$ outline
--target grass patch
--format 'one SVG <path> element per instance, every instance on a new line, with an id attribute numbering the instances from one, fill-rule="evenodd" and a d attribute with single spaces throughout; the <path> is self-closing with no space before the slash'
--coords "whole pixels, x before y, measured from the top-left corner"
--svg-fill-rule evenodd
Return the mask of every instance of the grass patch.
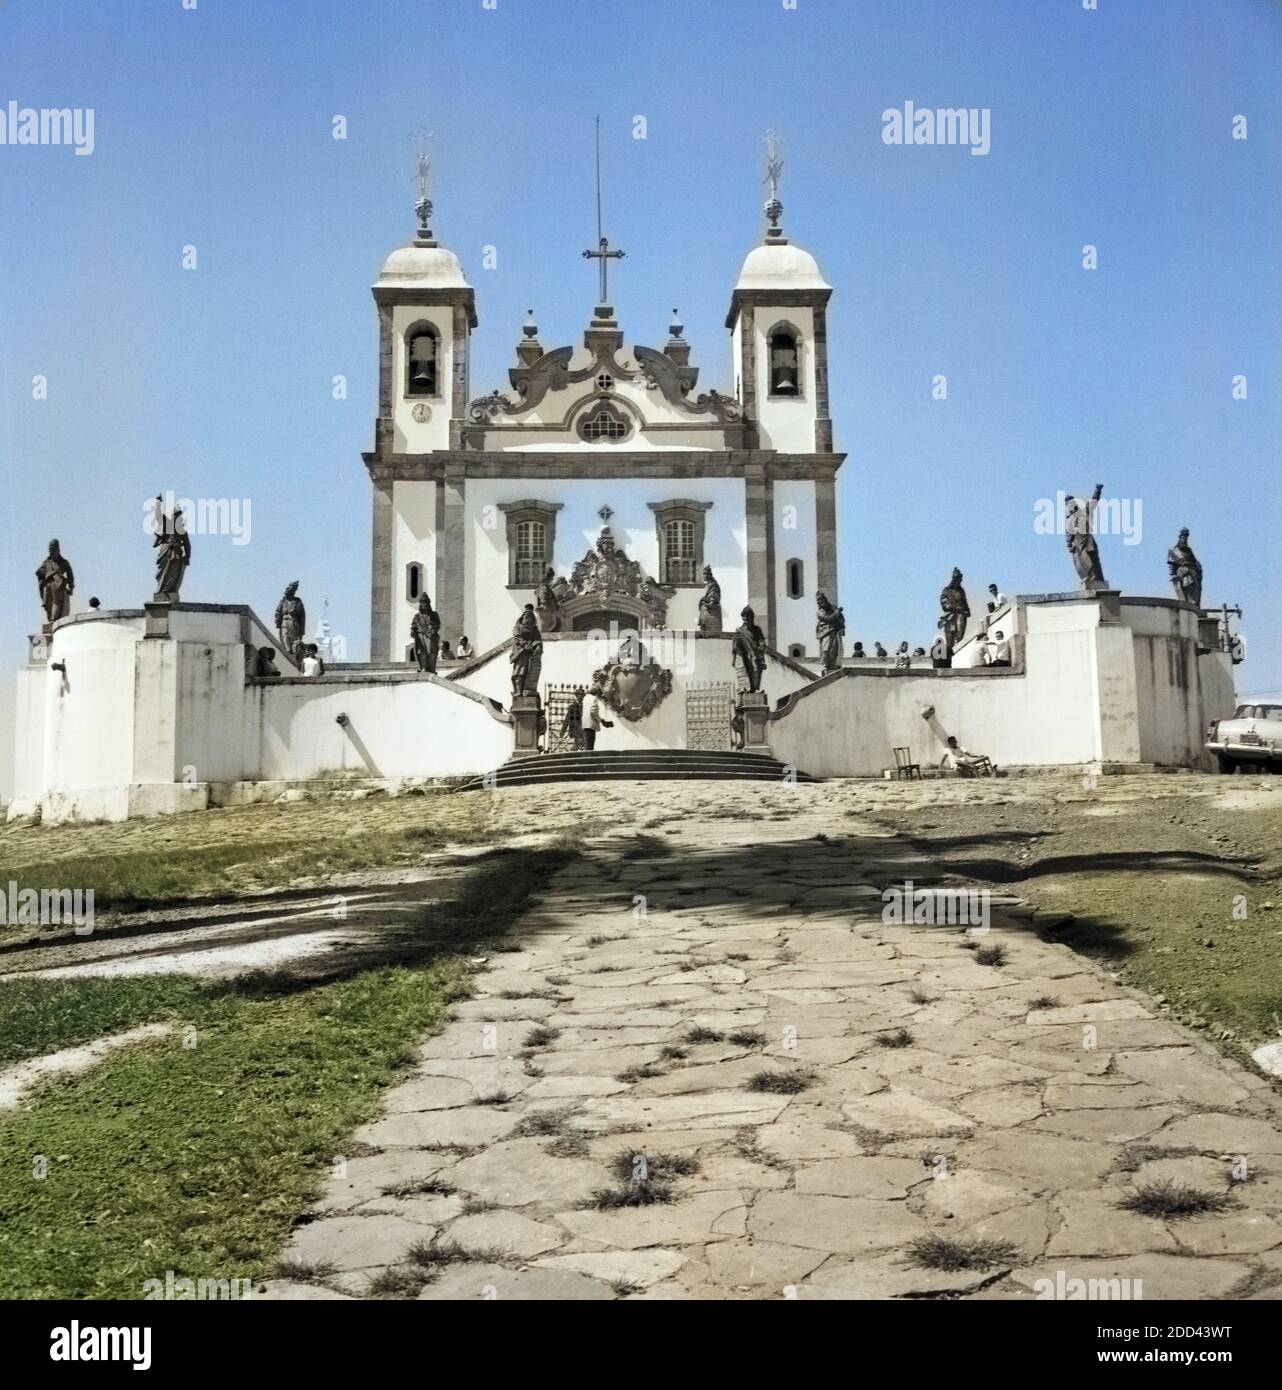
<path id="1" fill-rule="evenodd" d="M 560 1035 L 561 1030 L 558 1028 L 538 1025 L 527 1032 L 522 1044 L 525 1048 L 536 1049 L 544 1047 L 556 1040 Z"/>
<path id="2" fill-rule="evenodd" d="M 698 1172 L 700 1165 L 696 1156 L 688 1154 L 635 1152 L 624 1149 L 609 1160 L 608 1166 L 613 1176 L 620 1182 L 639 1181 L 664 1181 L 669 1182 L 678 1177 L 690 1176 Z"/>
<path id="3" fill-rule="evenodd" d="M 511 1103 L 515 1098 L 515 1094 L 504 1090 L 497 1090 L 493 1092 L 477 1096 L 472 1103 L 481 1106 L 502 1106 Z"/>
<path id="4" fill-rule="evenodd" d="M 615 1075 L 615 1080 L 623 1083 L 630 1084 L 663 1075 L 663 1069 L 655 1063 L 649 1062 L 632 1066 Z"/>
<path id="5" fill-rule="evenodd" d="M 493 1248 L 466 1248 L 451 1240 L 440 1242 L 421 1239 L 409 1248 L 406 1258 L 422 1270 L 427 1271 L 429 1279 L 436 1277 L 444 1268 L 461 1263 L 492 1263 L 501 1262 L 505 1256 L 503 1251 Z"/>
<path id="6" fill-rule="evenodd" d="M 918 987 L 914 987 L 910 991 L 909 997 L 911 1002 L 918 1005 L 928 1005 L 934 1002 L 934 996 L 930 996 Z"/>
<path id="7" fill-rule="evenodd" d="M 514 1137 L 531 1137 L 562 1136 L 571 1131 L 569 1122 L 573 1113 L 571 1109 L 533 1111 L 522 1118 L 512 1132 Z"/>
<path id="8" fill-rule="evenodd" d="M 908 1246 L 907 1255 L 910 1262 L 920 1267 L 950 1272 L 972 1270 L 983 1270 L 1012 1265 L 1019 1260 L 1019 1251 L 1010 1242 L 970 1237 L 949 1237 L 934 1235 L 917 1238 Z"/>
<path id="9" fill-rule="evenodd" d="M 1177 1219 L 1227 1210 L 1238 1205 L 1230 1195 L 1168 1180 L 1162 1180 L 1140 1185 L 1117 1204 L 1120 1209 L 1156 1218 Z"/>
<path id="10" fill-rule="evenodd" d="M 0 1063 L 12 1063 L 90 1041 L 106 1035 L 155 1021 L 185 1022 L 204 1012 L 210 991 L 197 980 L 159 975 L 105 979 L 18 979 L 0 984 Z"/>
<path id="11" fill-rule="evenodd" d="M 1007 960 L 1007 953 L 1005 947 L 995 943 L 978 946 L 974 952 L 975 962 L 980 965 L 998 968 L 1003 966 Z"/>
<path id="12" fill-rule="evenodd" d="M 337 1272 L 337 1266 L 331 1262 L 282 1259 L 276 1265 L 274 1278 L 294 1283 L 323 1284 Z"/>
<path id="13" fill-rule="evenodd" d="M 816 1077 L 815 1072 L 805 1069 L 798 1069 L 789 1071 L 774 1071 L 764 1070 L 756 1073 L 746 1082 L 746 1089 L 756 1092 L 776 1094 L 794 1094 L 802 1092 L 814 1084 Z"/>
<path id="14" fill-rule="evenodd" d="M 727 1034 L 727 1041 L 737 1046 L 746 1047 L 754 1047 L 763 1045 L 766 1041 L 766 1035 L 758 1029 L 740 1029 Z"/>
<path id="15" fill-rule="evenodd" d="M 1040 995 L 1030 1001 L 1029 1006 L 1030 1010 L 1046 1010 L 1059 1007 L 1060 1001 L 1059 996 L 1047 995 Z"/>
<path id="16" fill-rule="evenodd" d="M 660 1058 L 667 1060 L 683 1060 L 689 1056 L 689 1052 L 688 1048 L 677 1045 L 669 1044 L 660 1048 Z"/>
<path id="17" fill-rule="evenodd" d="M 462 818 L 433 825 L 392 827 L 345 836 L 259 839 L 251 833 L 213 844 L 184 846 L 176 852 L 172 845 L 46 860 L 17 866 L 11 874 L 21 887 L 46 888 L 63 885 L 93 890 L 95 910 L 133 911 L 212 897 L 229 897 L 288 884 L 296 879 L 412 864 L 452 843 L 471 844 L 490 842 L 494 833 L 483 822 L 471 823 Z"/>
<path id="18" fill-rule="evenodd" d="M 351 1133 L 376 1114 L 381 1093 L 411 1061 L 416 1040 L 445 1021 L 449 1001 L 469 991 L 477 941 L 489 938 L 522 911 L 535 888 L 568 858 L 561 849 L 498 852 L 479 859 L 448 901 L 425 904 L 422 913 L 350 950 L 306 963 L 310 974 L 278 972 L 196 987 L 190 981 L 160 976 L 139 994 L 134 981 L 58 982 L 60 989 L 85 992 L 82 1000 L 58 994 L 61 1027 L 35 1021 L 31 997 L 12 998 L 13 985 L 0 985 L 0 1012 L 34 1021 L 14 1044 L 24 1051 L 71 1041 L 109 1011 L 113 1028 L 167 1011 L 195 1027 L 196 1046 L 158 1045 L 121 1052 L 91 1073 L 53 1085 L 31 1106 L 0 1119 L 0 1298 L 141 1298 L 144 1281 L 173 1270 L 183 1278 L 263 1278 L 294 1224 L 319 1195 L 334 1154 L 352 1152 Z M 48 1155 L 48 1177 L 32 1178 L 32 1155 Z M 115 1004 L 98 991 L 104 983 L 121 992 Z"/>
<path id="19" fill-rule="evenodd" d="M 401 1199 L 422 1195 L 443 1196 L 453 1195 L 456 1190 L 452 1185 L 437 1177 L 429 1177 L 421 1179 L 413 1179 L 384 1186 L 380 1190 L 380 1195 Z"/>
<path id="20" fill-rule="evenodd" d="M 381 1269 L 371 1278 L 365 1292 L 367 1298 L 412 1300 L 417 1298 L 427 1280 L 423 1272 L 412 1266 L 400 1264 Z"/>
<path id="21" fill-rule="evenodd" d="M 911 1046 L 914 1040 L 914 1036 L 908 1027 L 901 1027 L 889 1033 L 876 1035 L 875 1040 L 877 1045 L 886 1048 L 896 1049 Z"/>
<path id="22" fill-rule="evenodd" d="M 725 1034 L 720 1031 L 698 1025 L 694 1025 L 687 1030 L 684 1036 L 685 1041 L 692 1044 L 720 1042 L 725 1041 Z"/>

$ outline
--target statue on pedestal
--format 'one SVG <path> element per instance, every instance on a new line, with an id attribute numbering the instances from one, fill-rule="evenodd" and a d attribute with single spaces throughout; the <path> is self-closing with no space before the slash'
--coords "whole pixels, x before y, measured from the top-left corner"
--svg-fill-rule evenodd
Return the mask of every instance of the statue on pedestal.
<path id="1" fill-rule="evenodd" d="M 818 615 L 816 631 L 818 649 L 822 659 L 822 672 L 826 674 L 841 667 L 843 640 L 846 628 L 843 610 L 832 603 L 823 592 L 818 592 L 816 596 Z"/>
<path id="2" fill-rule="evenodd" d="M 1189 531 L 1187 527 L 1180 530 L 1176 545 L 1168 551 L 1167 562 L 1170 575 L 1177 597 L 1200 608 L 1202 599 L 1203 569 L 1189 543 Z"/>
<path id="3" fill-rule="evenodd" d="M 732 662 L 735 669 L 738 694 L 759 691 L 766 664 L 766 646 L 764 632 L 755 622 L 755 613 L 751 607 L 745 607 L 741 612 L 741 624 L 734 634 L 732 641 Z"/>
<path id="4" fill-rule="evenodd" d="M 703 577 L 706 585 L 705 590 L 698 603 L 698 631 L 706 635 L 718 634 L 722 632 L 721 588 L 714 576 L 711 566 L 705 565 L 703 569 Z"/>
<path id="5" fill-rule="evenodd" d="M 940 601 L 941 615 L 936 626 L 943 632 L 947 644 L 949 656 L 964 638 L 970 614 L 969 606 L 962 583 L 962 571 L 954 567 L 948 584 L 941 590 Z"/>
<path id="6" fill-rule="evenodd" d="M 74 590 L 74 577 L 71 565 L 61 554 L 59 540 L 53 539 L 49 543 L 47 556 L 35 572 L 41 604 L 45 613 L 45 621 L 48 626 L 70 614 L 70 597 Z"/>
<path id="7" fill-rule="evenodd" d="M 541 665 L 543 644 L 533 604 L 527 604 L 513 627 L 513 641 L 509 656 L 512 667 L 512 697 L 537 696 Z"/>
<path id="8" fill-rule="evenodd" d="M 287 586 L 275 612 L 275 622 L 282 649 L 295 661 L 300 660 L 299 649 L 302 644 L 306 628 L 305 608 L 302 600 L 297 597 L 298 581 L 292 581 Z"/>
<path id="9" fill-rule="evenodd" d="M 181 507 L 175 506 L 172 516 L 165 516 L 161 497 L 157 497 L 155 511 L 156 531 L 153 546 L 157 552 L 155 558 L 157 600 L 176 600 L 191 562 L 192 549 Z"/>
<path id="10" fill-rule="evenodd" d="M 1084 503 L 1070 494 L 1066 499 L 1065 524 L 1067 546 L 1083 588 L 1090 593 L 1107 587 L 1101 564 L 1098 547 L 1093 531 L 1093 518 L 1103 490 L 1103 483 L 1097 483 L 1089 501 Z"/>
<path id="11" fill-rule="evenodd" d="M 423 672 L 436 673 L 440 639 L 440 617 L 432 607 L 429 596 L 424 592 L 419 598 L 418 609 L 412 620 L 410 630 L 418 669 Z"/>
<path id="12" fill-rule="evenodd" d="M 537 587 L 535 593 L 535 602 L 538 625 L 542 632 L 557 632 L 561 626 L 560 606 L 554 585 L 555 573 L 553 567 L 547 567 L 542 581 Z"/>

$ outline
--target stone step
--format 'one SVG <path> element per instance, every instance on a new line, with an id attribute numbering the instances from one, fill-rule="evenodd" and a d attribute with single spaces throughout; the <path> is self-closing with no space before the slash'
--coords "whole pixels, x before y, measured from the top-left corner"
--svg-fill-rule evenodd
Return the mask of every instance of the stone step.
<path id="1" fill-rule="evenodd" d="M 544 755 L 510 760 L 496 770 L 489 787 L 609 780 L 756 780 L 779 781 L 790 775 L 796 782 L 811 782 L 816 779 L 796 769 L 790 773 L 786 766 L 769 755 L 730 751 L 656 749 L 652 750 L 600 750 Z M 486 778 L 471 778 L 460 790 L 482 789 L 487 786 Z"/>

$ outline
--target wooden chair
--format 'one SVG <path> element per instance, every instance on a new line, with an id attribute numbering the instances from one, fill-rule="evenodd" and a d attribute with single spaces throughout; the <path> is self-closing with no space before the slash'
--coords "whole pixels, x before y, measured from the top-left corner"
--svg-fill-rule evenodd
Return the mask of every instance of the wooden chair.
<path id="1" fill-rule="evenodd" d="M 911 760 L 911 752 L 910 747 L 893 747 L 896 769 L 896 779 L 921 779 L 921 770 L 919 764 Z"/>

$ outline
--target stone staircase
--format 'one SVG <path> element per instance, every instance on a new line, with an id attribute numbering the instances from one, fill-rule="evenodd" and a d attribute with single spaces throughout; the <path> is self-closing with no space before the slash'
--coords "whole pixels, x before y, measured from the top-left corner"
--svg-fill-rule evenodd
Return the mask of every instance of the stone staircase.
<path id="1" fill-rule="evenodd" d="M 601 750 L 546 754 L 510 760 L 489 776 L 469 779 L 459 790 L 469 790 L 526 785 L 575 783 L 599 780 L 675 780 L 698 779 L 745 781 L 780 781 L 790 776 L 794 782 L 812 782 L 817 779 L 797 769 L 790 769 L 772 756 L 734 751 L 705 751 L 689 749 L 637 749 L 633 750 Z"/>

